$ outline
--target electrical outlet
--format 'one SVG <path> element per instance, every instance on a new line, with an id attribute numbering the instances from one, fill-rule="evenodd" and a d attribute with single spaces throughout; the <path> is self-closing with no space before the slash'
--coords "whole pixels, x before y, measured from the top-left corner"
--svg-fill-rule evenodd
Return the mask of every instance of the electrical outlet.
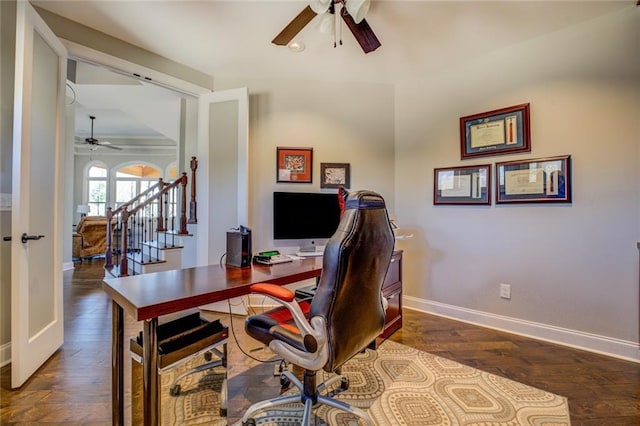
<path id="1" fill-rule="evenodd" d="M 510 299 L 511 297 L 511 285 L 502 283 L 500 285 L 500 297 L 506 299 Z"/>

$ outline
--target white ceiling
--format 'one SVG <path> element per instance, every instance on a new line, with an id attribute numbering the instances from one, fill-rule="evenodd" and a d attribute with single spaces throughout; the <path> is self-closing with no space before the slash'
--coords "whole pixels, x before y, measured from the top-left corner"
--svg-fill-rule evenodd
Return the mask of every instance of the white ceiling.
<path id="1" fill-rule="evenodd" d="M 366 19 L 383 45 L 377 50 L 365 55 L 346 26 L 341 24 L 343 45 L 333 48 L 333 38 L 317 31 L 315 19 L 301 31 L 298 38 L 306 44 L 304 52 L 294 53 L 284 47 L 272 45 L 271 41 L 308 3 L 304 1 L 237 0 L 233 1 L 210 0 L 206 1 L 175 0 L 171 1 L 73 1 L 42 0 L 33 3 L 48 10 L 211 75 L 215 78 L 268 78 L 308 80 L 336 80 L 396 84 L 423 80 L 454 67 L 459 68 L 472 59 L 496 50 L 547 34 L 623 8 L 634 9 L 637 0 L 577 1 L 425 1 L 373 0 Z"/>
<path id="2" fill-rule="evenodd" d="M 90 136 L 91 128 L 90 114 L 95 116 L 94 135 L 109 138 L 148 138 L 157 139 L 166 138 L 178 140 L 179 130 L 180 95 L 164 88 L 110 71 L 105 68 L 81 62 L 76 62 L 76 78 L 69 88 L 76 92 L 67 94 L 75 97 L 76 135 L 84 138 Z M 127 128 L 127 134 L 122 133 L 123 128 Z"/>

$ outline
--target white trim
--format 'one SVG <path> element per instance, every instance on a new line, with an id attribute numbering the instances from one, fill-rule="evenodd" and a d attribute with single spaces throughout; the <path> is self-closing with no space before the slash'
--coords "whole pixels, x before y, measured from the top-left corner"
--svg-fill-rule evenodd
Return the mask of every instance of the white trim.
<path id="1" fill-rule="evenodd" d="M 223 232 L 218 229 L 211 229 L 212 217 L 209 210 L 209 200 L 215 185 L 224 185 L 224 182 L 212 182 L 211 174 L 210 151 L 216 147 L 212 142 L 212 137 L 210 127 L 210 108 L 212 104 L 233 101 L 237 102 L 237 150 L 238 154 L 237 175 L 237 217 L 235 225 L 248 225 L 248 150 L 249 96 L 247 87 L 226 90 L 208 93 L 200 96 L 198 106 L 197 137 L 198 143 L 196 156 L 200 162 L 197 172 L 198 180 L 198 192 L 205 202 L 199 202 L 197 215 L 200 219 L 198 223 L 198 231 L 196 235 L 196 266 L 206 265 L 217 262 L 217 253 L 212 253 L 213 249 L 210 244 L 210 240 L 216 244 L 217 236 L 213 232 Z M 224 253 L 225 247 L 221 245 L 219 252 Z"/>
<path id="2" fill-rule="evenodd" d="M 638 343 L 630 341 L 545 324 L 474 310 L 409 296 L 403 296 L 403 307 L 460 321 L 511 333 L 588 351 L 640 363 L 640 347 Z"/>
<path id="3" fill-rule="evenodd" d="M 10 342 L 3 345 L 0 345 L 0 367 L 2 367 L 10 363 L 11 361 L 11 344 Z"/>
<path id="4" fill-rule="evenodd" d="M 114 72 L 167 88 L 187 95 L 196 97 L 205 93 L 211 92 L 211 89 L 203 87 L 169 75 L 128 61 L 91 48 L 65 39 L 59 38 L 68 51 L 69 56 L 91 64 L 105 67 Z"/>
<path id="5" fill-rule="evenodd" d="M 74 268 L 74 264 L 71 260 L 71 262 L 64 262 L 63 265 L 63 271 L 66 271 L 76 269 Z"/>

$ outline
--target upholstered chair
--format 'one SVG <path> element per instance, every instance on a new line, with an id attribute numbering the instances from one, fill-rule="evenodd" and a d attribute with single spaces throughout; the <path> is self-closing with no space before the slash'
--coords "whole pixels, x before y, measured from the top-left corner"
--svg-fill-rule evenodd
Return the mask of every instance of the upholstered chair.
<path id="1" fill-rule="evenodd" d="M 338 381 L 343 389 L 348 388 L 348 380 L 336 374 L 320 385 L 316 385 L 316 373 L 321 370 L 337 374 L 343 364 L 366 348 L 383 330 L 385 319 L 385 305 L 381 291 L 394 247 L 394 237 L 383 198 L 372 191 L 356 191 L 347 195 L 342 216 L 337 230 L 325 246 L 322 272 L 315 294 L 310 302 L 298 303 L 290 289 L 270 284 L 257 284 L 252 287 L 252 292 L 268 296 L 283 306 L 258 315 L 248 317 L 244 327 L 250 336 L 268 345 L 271 350 L 292 364 L 304 369 L 302 382 L 290 370 L 284 373 L 287 379 L 298 388 L 300 394 L 282 396 L 253 404 L 246 412 L 242 420 L 243 425 L 255 424 L 254 415 L 279 405 L 301 402 L 303 410 L 302 424 L 310 424 L 313 407 L 321 403 L 346 411 L 364 419 L 368 423 L 372 423 L 366 411 L 322 394 Z"/>

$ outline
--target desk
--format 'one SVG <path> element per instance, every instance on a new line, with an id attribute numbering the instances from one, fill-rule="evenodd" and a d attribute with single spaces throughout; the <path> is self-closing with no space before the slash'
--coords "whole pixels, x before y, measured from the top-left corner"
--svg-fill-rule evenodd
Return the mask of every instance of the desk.
<path id="1" fill-rule="evenodd" d="M 104 279 L 103 289 L 112 299 L 112 421 L 113 425 L 124 425 L 124 311 L 139 321 L 143 321 L 143 391 L 144 425 L 158 425 L 158 403 L 157 399 L 158 379 L 158 348 L 157 333 L 158 317 L 212 303 L 248 294 L 251 284 L 262 282 L 284 285 L 320 276 L 322 265 L 322 257 L 304 259 L 272 266 L 260 265 L 244 268 L 228 267 L 221 265 L 212 265 L 117 278 Z"/>

